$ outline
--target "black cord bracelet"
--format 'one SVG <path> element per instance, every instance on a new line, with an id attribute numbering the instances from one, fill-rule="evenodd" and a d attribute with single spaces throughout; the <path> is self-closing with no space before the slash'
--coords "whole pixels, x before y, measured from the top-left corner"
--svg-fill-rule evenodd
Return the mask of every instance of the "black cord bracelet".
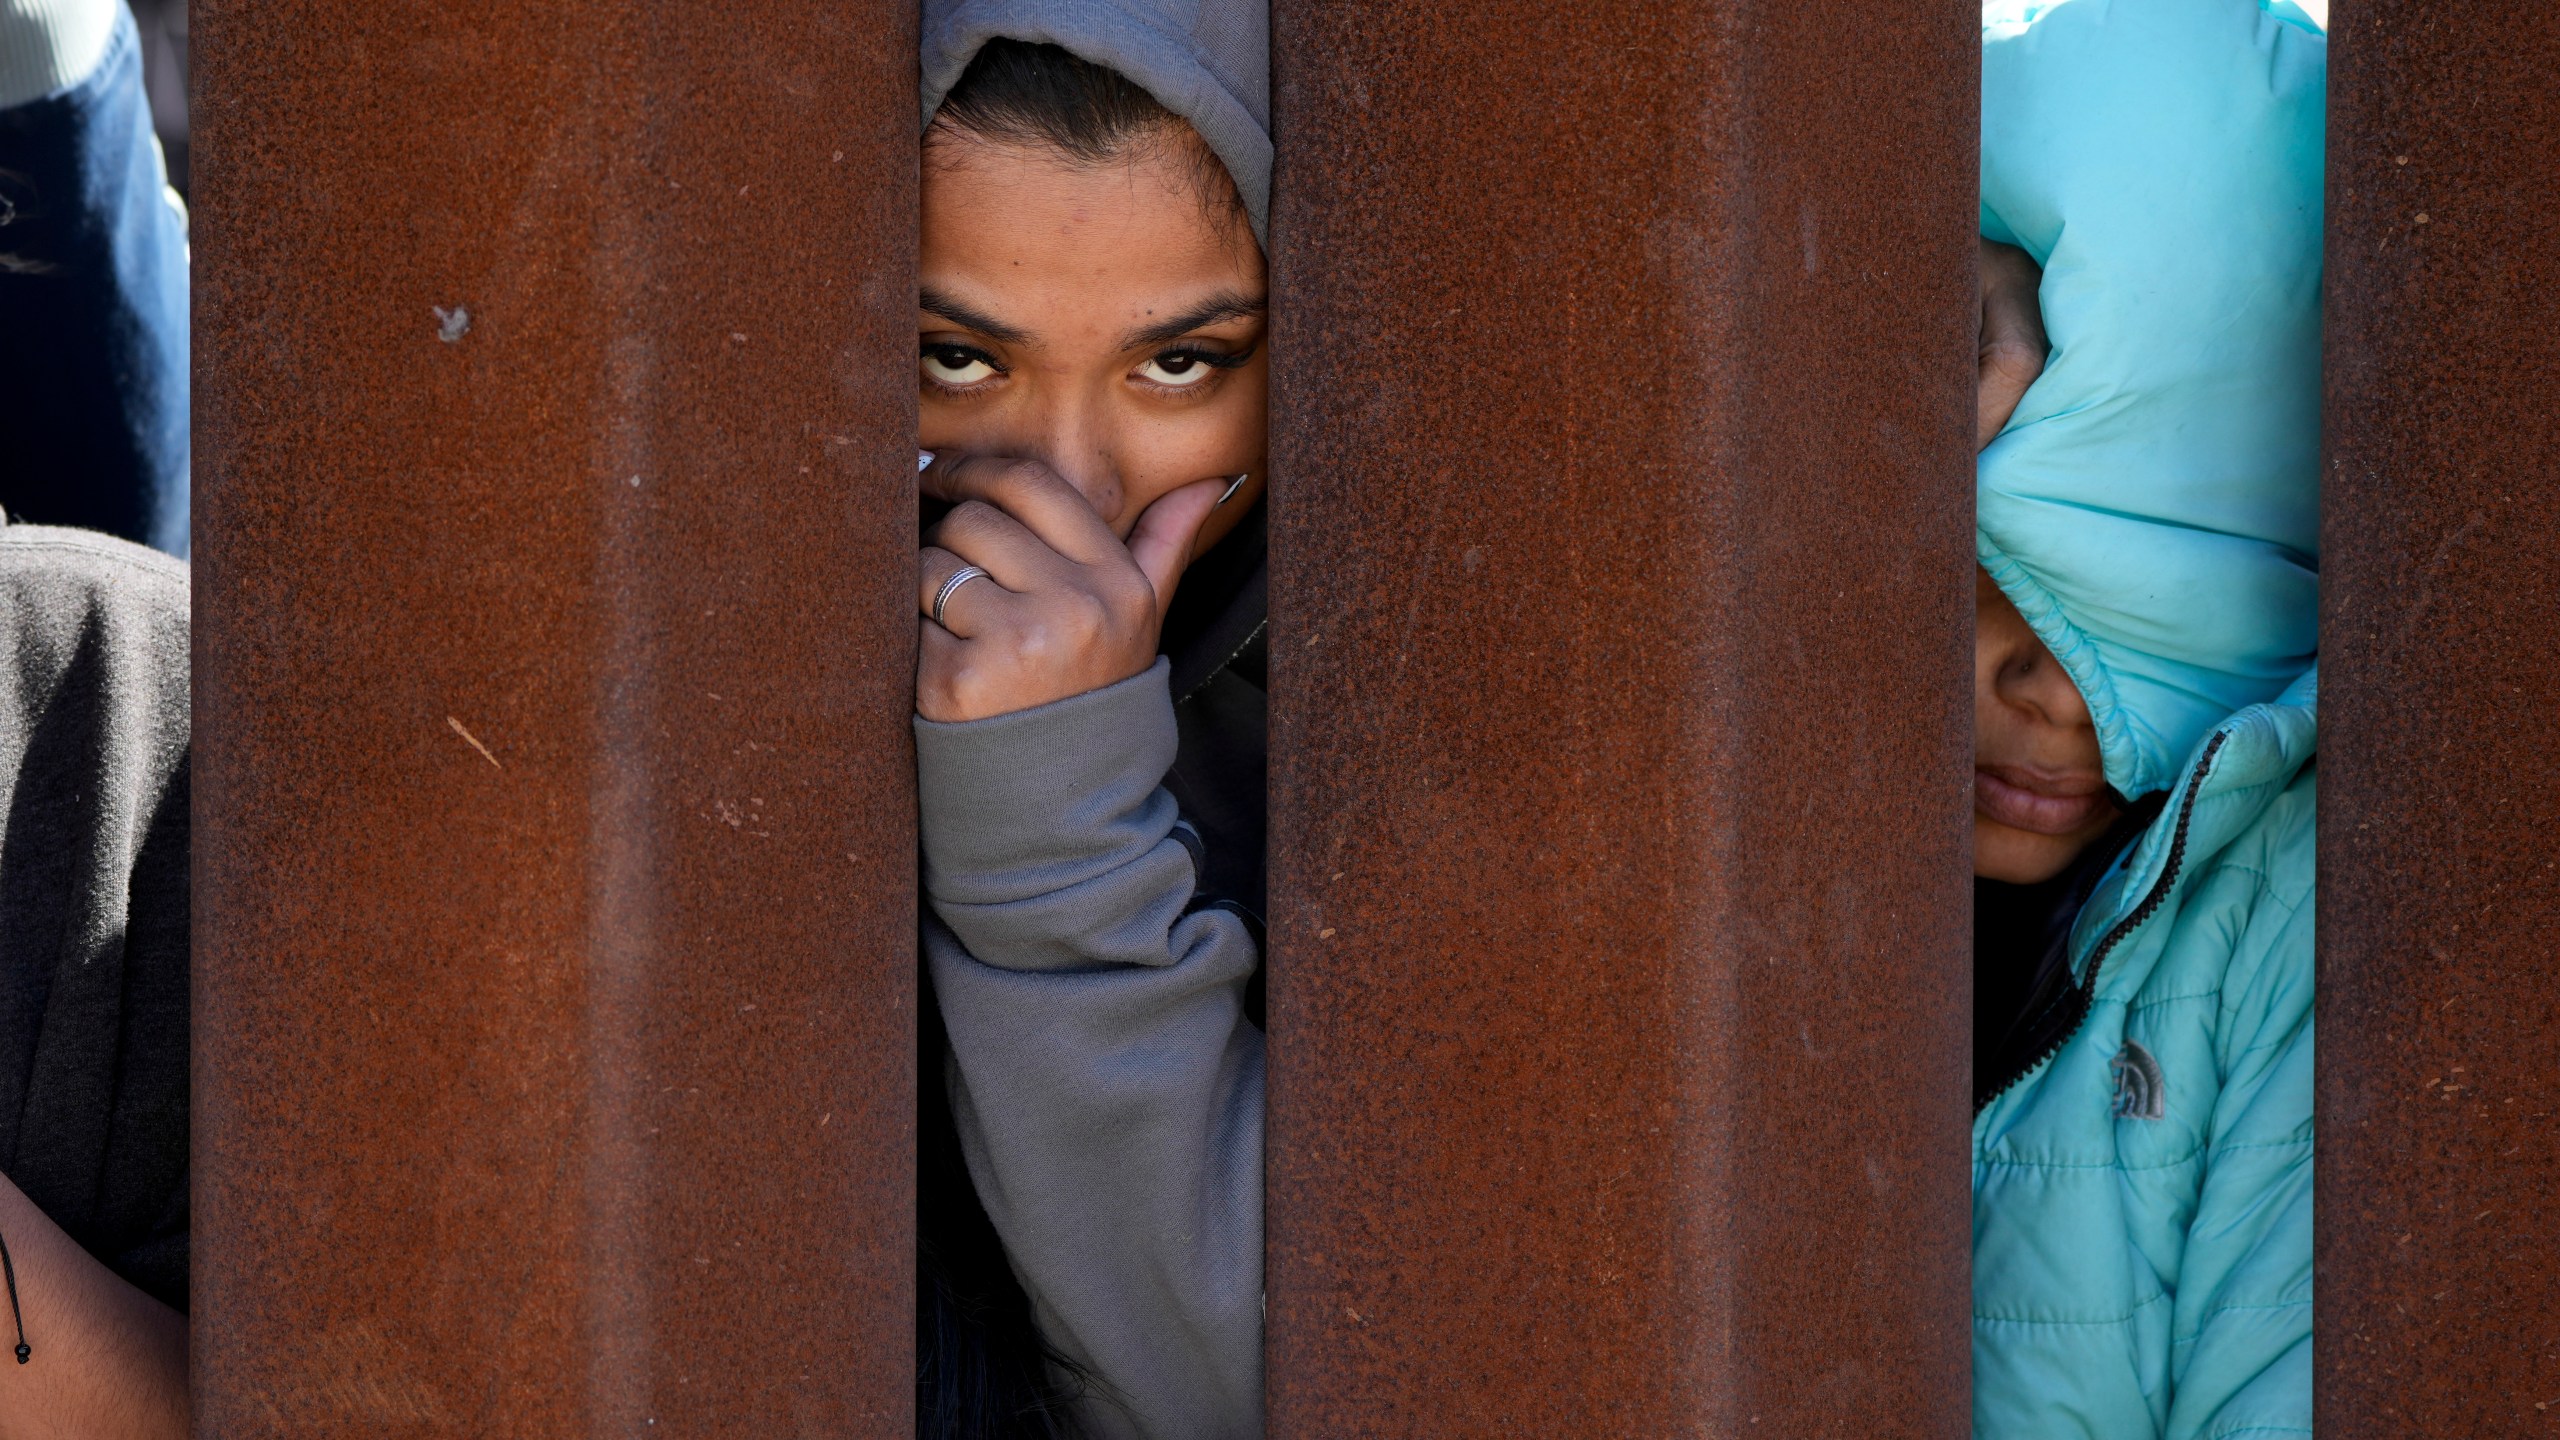
<path id="1" fill-rule="evenodd" d="M 26 1341 L 13 1265 L 4 1238 L 0 1236 L 0 1276 L 5 1276 L 10 1306 L 18 1337 L 15 1353 L 18 1363 L 25 1366 L 31 1358 L 31 1348 Z"/>

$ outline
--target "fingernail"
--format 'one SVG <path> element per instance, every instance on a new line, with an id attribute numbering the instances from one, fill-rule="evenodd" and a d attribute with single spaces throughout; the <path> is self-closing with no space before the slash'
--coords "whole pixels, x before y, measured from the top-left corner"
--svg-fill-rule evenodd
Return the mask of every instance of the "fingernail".
<path id="1" fill-rule="evenodd" d="M 919 450 L 919 473 L 930 467 L 935 458 L 934 453 L 929 451 Z"/>
<path id="2" fill-rule="evenodd" d="M 1213 509 L 1223 506 L 1238 492 L 1250 477 L 1250 471 L 1237 475 L 1214 505 Z"/>

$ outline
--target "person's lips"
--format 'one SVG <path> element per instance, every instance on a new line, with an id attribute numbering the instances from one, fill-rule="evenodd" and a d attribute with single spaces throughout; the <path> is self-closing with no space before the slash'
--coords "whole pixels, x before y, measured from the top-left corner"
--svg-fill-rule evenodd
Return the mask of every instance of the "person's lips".
<path id="1" fill-rule="evenodd" d="M 2090 774 L 2053 774 L 2012 766 L 1978 766 L 1976 772 L 1976 812 L 2000 824 L 2037 834 L 2066 835 L 2082 829 L 2111 805 L 2101 776 Z"/>

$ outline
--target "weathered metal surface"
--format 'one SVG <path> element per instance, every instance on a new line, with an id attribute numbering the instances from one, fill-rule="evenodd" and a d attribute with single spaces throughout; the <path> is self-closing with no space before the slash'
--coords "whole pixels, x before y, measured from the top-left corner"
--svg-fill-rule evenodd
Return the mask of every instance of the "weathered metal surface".
<path id="1" fill-rule="evenodd" d="M 905 0 L 380 6 L 205 0 L 196 9 L 199 482 L 195 1294 L 200 1436 L 891 1436 L 910 1431 L 913 942 L 911 365 L 915 16 Z"/>
<path id="2" fill-rule="evenodd" d="M 2560 212 L 2552 182 L 2560 119 L 2560 11 L 2530 7 L 2479 24 L 2410 0 L 2341 0 L 2331 52 L 2327 270 L 2327 396 L 2319 1106 L 2321 1134 L 2316 1346 L 2320 1434 L 2331 1437 L 2530 1435 L 2560 1425 L 2560 945 L 2560 659 L 2560 306 Z"/>
<path id="3" fill-rule="evenodd" d="M 1969 600 L 1977 37 L 1963 9 L 1912 5 L 1837 15 L 1778 4 L 1367 6 L 1276 5 L 1274 776 L 1268 1381 L 1274 1436 L 1964 1435 L 1968 1426 Z"/>

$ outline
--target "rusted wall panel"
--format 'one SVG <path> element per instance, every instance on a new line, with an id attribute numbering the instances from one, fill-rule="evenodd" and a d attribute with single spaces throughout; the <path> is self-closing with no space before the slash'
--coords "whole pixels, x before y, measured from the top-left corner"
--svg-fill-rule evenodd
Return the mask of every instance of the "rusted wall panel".
<path id="1" fill-rule="evenodd" d="M 205 0 L 195 13 L 199 460 L 195 1329 L 198 1434 L 209 1436 L 899 1435 L 909 1431 L 913 958 L 911 442 L 915 24 L 911 2 L 357 6 Z"/>
<path id="2" fill-rule="evenodd" d="M 2560 136 L 2560 11 L 2535 6 L 2473 17 L 2406 0 L 2340 0 L 2334 15 L 2329 162 L 2320 1046 L 2321 1204 L 2317 1257 L 2319 1428 L 2326 1437 L 2525 1435 L 2560 1424 L 2560 946 L 2560 663 L 2560 306 L 2560 208 L 2552 180 Z"/>
<path id="3" fill-rule="evenodd" d="M 1961 1435 L 1967 1430 L 1969 590 L 1977 36 L 1965 10 L 1908 4 L 1839 17 L 1781 4 L 1330 6 L 1283 0 L 1276 8 L 1272 1039 L 1268 1381 L 1275 1435 Z"/>

